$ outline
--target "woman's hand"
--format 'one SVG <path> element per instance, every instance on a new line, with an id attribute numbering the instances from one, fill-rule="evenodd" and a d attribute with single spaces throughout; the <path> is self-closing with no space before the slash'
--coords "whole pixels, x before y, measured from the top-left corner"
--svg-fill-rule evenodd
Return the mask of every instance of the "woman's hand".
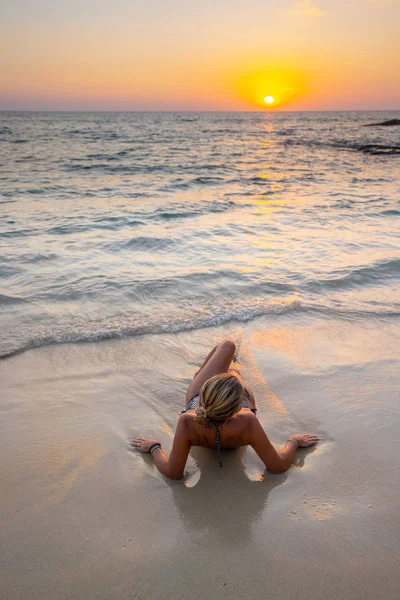
<path id="1" fill-rule="evenodd" d="M 289 439 L 288 441 L 292 440 L 293 442 L 297 443 L 298 448 L 299 447 L 308 447 L 316 444 L 319 440 L 319 436 L 312 434 L 305 434 L 301 435 L 292 435 Z"/>
<path id="2" fill-rule="evenodd" d="M 130 446 L 135 449 L 143 453 L 148 453 L 150 448 L 153 444 L 159 443 L 159 441 L 154 439 L 144 438 L 136 438 L 130 441 Z"/>

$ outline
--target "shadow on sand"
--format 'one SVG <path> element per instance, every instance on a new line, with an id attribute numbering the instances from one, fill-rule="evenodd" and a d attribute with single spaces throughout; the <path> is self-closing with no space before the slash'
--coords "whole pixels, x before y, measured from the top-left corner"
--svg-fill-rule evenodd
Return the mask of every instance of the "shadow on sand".
<path id="1" fill-rule="evenodd" d="M 245 448 L 224 452 L 222 457 L 223 467 L 219 468 L 215 451 L 202 448 L 194 448 L 191 453 L 201 474 L 196 484 L 190 487 L 169 482 L 175 504 L 186 528 L 192 534 L 204 532 L 211 538 L 216 538 L 221 544 L 242 544 L 252 539 L 254 529 L 267 507 L 269 493 L 275 488 L 285 483 L 291 471 L 279 475 L 274 475 L 265 470 L 255 475 L 257 480 L 251 480 L 244 470 L 243 460 Z M 300 451 L 296 457 L 295 466 L 302 467 L 306 457 L 314 448 Z"/>

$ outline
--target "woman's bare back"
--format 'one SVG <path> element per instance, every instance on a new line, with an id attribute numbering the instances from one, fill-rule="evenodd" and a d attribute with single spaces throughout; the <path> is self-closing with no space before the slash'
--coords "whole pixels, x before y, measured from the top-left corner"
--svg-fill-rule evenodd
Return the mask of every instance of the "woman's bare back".
<path id="1" fill-rule="evenodd" d="M 220 441 L 220 445 L 222 449 L 230 449 L 250 444 L 250 437 L 251 427 L 250 420 L 255 417 L 249 409 L 243 408 L 230 419 L 219 427 Z M 184 423 L 188 440 L 192 446 L 198 446 L 212 448 L 216 448 L 216 431 L 214 426 L 206 427 L 198 423 L 194 420 L 195 414 L 195 410 L 190 410 L 180 416 Z"/>

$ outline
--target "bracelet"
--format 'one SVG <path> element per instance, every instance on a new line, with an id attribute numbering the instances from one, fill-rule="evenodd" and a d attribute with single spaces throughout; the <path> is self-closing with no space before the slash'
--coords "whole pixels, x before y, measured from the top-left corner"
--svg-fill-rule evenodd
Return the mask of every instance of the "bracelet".
<path id="1" fill-rule="evenodd" d="M 298 442 L 290 438 L 287 441 L 287 443 L 291 442 L 295 444 L 296 444 L 296 450 L 299 447 Z"/>
<path id="2" fill-rule="evenodd" d="M 152 454 L 153 454 L 154 451 L 159 448 L 161 449 L 161 444 L 159 443 L 155 443 L 151 445 L 148 452 Z"/>

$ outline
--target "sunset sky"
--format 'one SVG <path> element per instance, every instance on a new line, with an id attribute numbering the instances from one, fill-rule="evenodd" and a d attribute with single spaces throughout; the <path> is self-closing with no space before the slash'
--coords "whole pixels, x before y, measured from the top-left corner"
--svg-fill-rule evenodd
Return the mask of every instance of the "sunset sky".
<path id="1" fill-rule="evenodd" d="M 0 109 L 37 110 L 298 110 L 400 109 L 400 44 L 399 40 L 400 0 L 312 0 L 308 1 L 272 0 L 115 0 L 68 0 L 14 0 L 1 9 L 0 30 Z"/>

